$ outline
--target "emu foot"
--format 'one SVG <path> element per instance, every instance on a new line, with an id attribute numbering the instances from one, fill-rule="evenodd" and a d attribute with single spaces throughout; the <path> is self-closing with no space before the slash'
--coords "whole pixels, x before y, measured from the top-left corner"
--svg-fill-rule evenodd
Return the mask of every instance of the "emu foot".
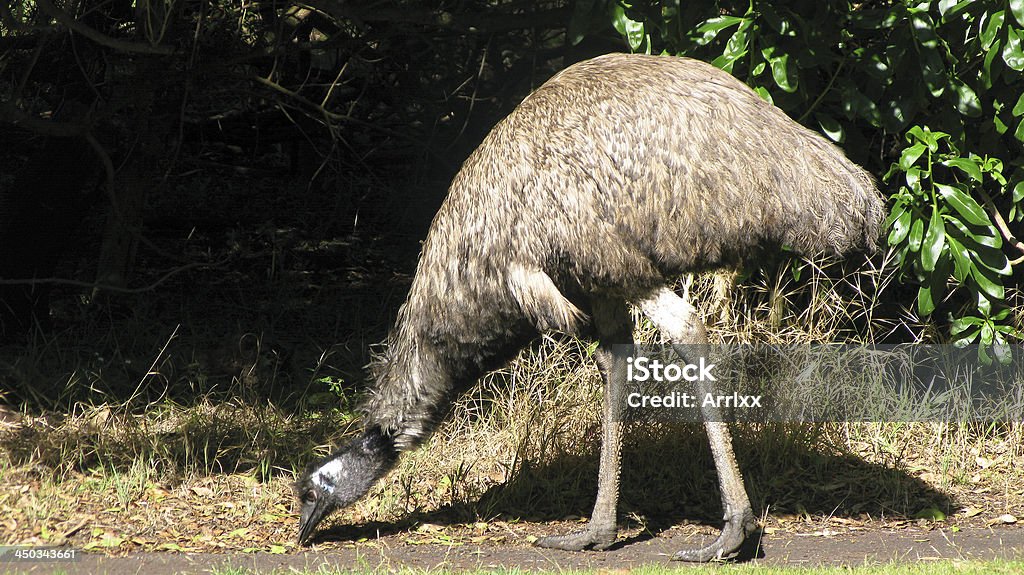
<path id="1" fill-rule="evenodd" d="M 610 529 L 592 527 L 589 523 L 585 529 L 563 535 L 554 535 L 540 538 L 533 544 L 539 547 L 572 551 L 580 551 L 585 549 L 604 550 L 611 546 L 616 540 L 616 530 L 613 525 Z"/>
<path id="2" fill-rule="evenodd" d="M 692 562 L 724 561 L 736 558 L 739 554 L 749 536 L 758 530 L 758 524 L 753 515 L 752 510 L 748 508 L 728 518 L 719 537 L 711 544 L 702 548 L 681 550 L 673 556 L 673 560 Z"/>

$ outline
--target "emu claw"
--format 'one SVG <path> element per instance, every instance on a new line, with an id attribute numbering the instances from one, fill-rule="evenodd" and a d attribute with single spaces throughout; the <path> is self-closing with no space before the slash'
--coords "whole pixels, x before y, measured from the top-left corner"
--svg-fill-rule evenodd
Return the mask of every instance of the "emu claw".
<path id="1" fill-rule="evenodd" d="M 605 550 L 615 542 L 616 534 L 615 530 L 608 531 L 586 528 L 582 530 L 563 535 L 553 535 L 540 538 L 533 544 L 539 547 L 572 551 L 580 551 L 586 549 Z"/>
<path id="2" fill-rule="evenodd" d="M 693 562 L 725 561 L 736 558 L 740 553 L 748 537 L 758 530 L 758 524 L 750 510 L 746 510 L 742 514 L 735 515 L 728 519 L 719 536 L 714 542 L 703 548 L 681 550 L 672 557 L 673 560 Z"/>

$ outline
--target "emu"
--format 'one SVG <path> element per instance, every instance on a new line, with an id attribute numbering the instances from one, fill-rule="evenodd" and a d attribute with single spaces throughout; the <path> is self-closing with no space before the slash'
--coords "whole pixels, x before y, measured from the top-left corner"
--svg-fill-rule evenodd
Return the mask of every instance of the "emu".
<path id="1" fill-rule="evenodd" d="M 595 357 L 605 385 L 598 490 L 590 522 L 579 532 L 540 538 L 538 546 L 570 550 L 605 549 L 615 541 L 622 425 L 615 390 L 625 378 L 625 345 L 633 342 L 629 303 L 641 309 L 680 355 L 688 353 L 683 344 L 707 344 L 707 334 L 692 305 L 668 288 L 668 276 L 737 264 L 758 250 L 786 247 L 802 254 L 840 254 L 875 247 L 884 203 L 870 176 L 824 138 L 796 123 L 730 75 L 710 65 L 686 58 L 615 54 L 602 56 L 570 66 L 550 79 L 493 128 L 456 175 L 426 237 L 411 288 L 388 340 L 386 358 L 375 366 L 373 392 L 364 407 L 364 432 L 349 444 L 311 467 L 295 486 L 300 502 L 299 542 L 306 544 L 324 516 L 359 499 L 394 465 L 400 453 L 423 443 L 446 413 L 453 398 L 488 371 L 499 367 L 539 333 L 548 330 L 595 335 L 599 341 Z M 701 562 L 735 556 L 757 525 L 735 458 L 728 427 L 711 407 L 701 411 L 719 481 L 725 524 L 717 539 L 705 547 L 680 551 L 674 559 Z"/>

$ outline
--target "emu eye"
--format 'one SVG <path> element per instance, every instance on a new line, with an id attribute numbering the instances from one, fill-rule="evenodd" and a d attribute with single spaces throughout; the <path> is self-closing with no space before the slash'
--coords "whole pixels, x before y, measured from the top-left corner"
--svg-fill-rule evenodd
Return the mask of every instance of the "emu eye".
<path id="1" fill-rule="evenodd" d="M 314 489 L 310 489 L 304 493 L 303 497 L 303 501 L 307 503 L 314 502 L 318 497 L 317 493 Z"/>

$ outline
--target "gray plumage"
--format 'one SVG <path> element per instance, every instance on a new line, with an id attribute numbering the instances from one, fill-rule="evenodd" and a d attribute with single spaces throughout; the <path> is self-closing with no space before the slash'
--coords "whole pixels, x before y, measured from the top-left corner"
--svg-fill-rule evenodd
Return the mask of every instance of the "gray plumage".
<path id="1" fill-rule="evenodd" d="M 507 360 L 541 330 L 573 332 L 585 328 L 601 301 L 653 304 L 670 276 L 737 263 L 759 251 L 785 246 L 803 254 L 838 254 L 875 245 L 884 204 L 870 176 L 825 139 L 796 123 L 730 75 L 707 64 L 684 58 L 610 54 L 571 66 L 548 81 L 497 124 L 459 171 L 428 233 L 407 300 L 401 308 L 383 361 L 374 368 L 374 390 L 364 409 L 368 432 L 388 439 L 397 451 L 410 449 L 427 437 L 447 411 L 453 396 Z"/>

